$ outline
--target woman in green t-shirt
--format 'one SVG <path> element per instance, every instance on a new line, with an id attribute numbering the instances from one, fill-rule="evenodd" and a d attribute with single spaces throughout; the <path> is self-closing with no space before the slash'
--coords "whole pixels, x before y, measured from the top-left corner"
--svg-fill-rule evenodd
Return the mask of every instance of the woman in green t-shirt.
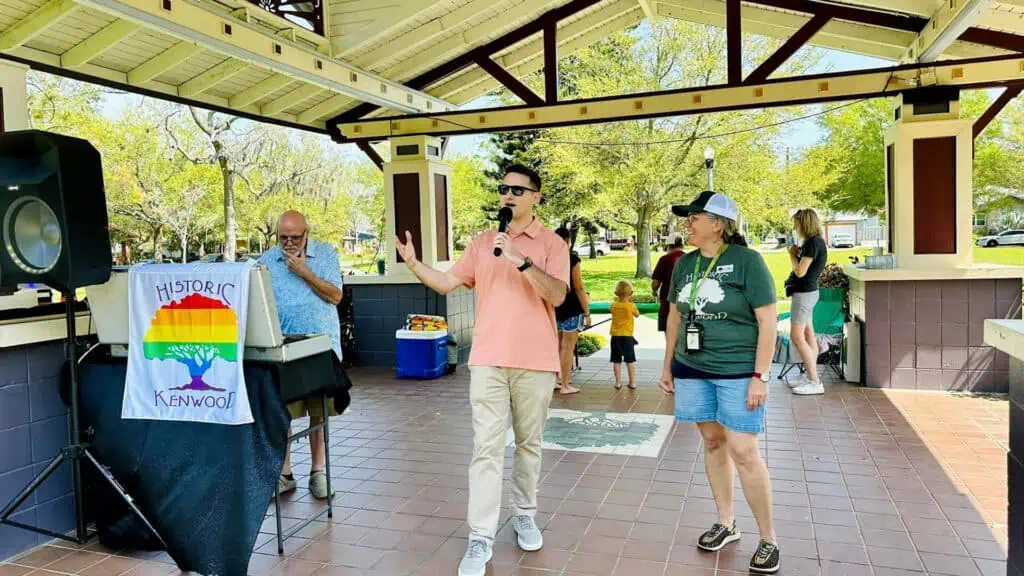
<path id="1" fill-rule="evenodd" d="M 679 260 L 673 273 L 669 296 L 671 306 L 666 330 L 667 348 L 660 386 L 666 393 L 675 394 L 676 420 L 696 423 L 704 440 L 706 471 L 717 508 L 718 521 L 698 538 L 697 547 L 714 552 L 741 538 L 735 522 L 733 502 L 733 476 L 738 471 L 746 499 L 756 519 L 761 541 L 749 564 L 752 572 L 773 573 L 779 570 L 780 555 L 772 522 L 770 477 L 758 450 L 758 435 L 764 432 L 765 407 L 776 332 L 776 296 L 773 279 L 759 252 L 749 249 L 737 229 L 738 209 L 733 201 L 724 195 L 705 191 L 689 205 L 672 207 L 675 214 L 685 218 L 688 243 L 697 248 Z"/>

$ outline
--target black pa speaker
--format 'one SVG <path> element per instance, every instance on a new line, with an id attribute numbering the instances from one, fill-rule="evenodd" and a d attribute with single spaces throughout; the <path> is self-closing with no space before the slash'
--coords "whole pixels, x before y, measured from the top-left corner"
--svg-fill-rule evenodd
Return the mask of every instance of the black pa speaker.
<path id="1" fill-rule="evenodd" d="M 11 286 L 21 283 L 41 283 L 62 291 L 105 283 L 110 278 L 112 266 L 111 248 L 100 154 L 88 141 L 36 130 L 10 132 L 0 135 L 0 241 L 4 249 L 0 255 L 0 286 Z"/>

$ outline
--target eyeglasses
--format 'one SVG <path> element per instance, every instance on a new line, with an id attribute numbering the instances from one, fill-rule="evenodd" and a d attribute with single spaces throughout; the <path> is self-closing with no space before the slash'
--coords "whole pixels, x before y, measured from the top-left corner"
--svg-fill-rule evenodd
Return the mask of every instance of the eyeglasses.
<path id="1" fill-rule="evenodd" d="M 303 234 L 290 236 L 288 235 L 279 235 L 279 240 L 282 245 L 290 243 L 294 244 L 298 244 L 304 239 L 306 234 L 304 232 Z"/>
<path id="2" fill-rule="evenodd" d="M 534 189 L 516 185 L 508 185 L 502 184 L 498 186 L 498 191 L 499 195 L 503 196 L 511 193 L 514 197 L 521 197 L 527 192 L 540 192 Z"/>
<path id="3" fill-rule="evenodd" d="M 691 223 L 698 219 L 699 217 L 703 216 L 710 220 L 714 218 L 711 214 L 704 212 L 693 213 L 688 215 L 685 219 L 686 223 Z"/>

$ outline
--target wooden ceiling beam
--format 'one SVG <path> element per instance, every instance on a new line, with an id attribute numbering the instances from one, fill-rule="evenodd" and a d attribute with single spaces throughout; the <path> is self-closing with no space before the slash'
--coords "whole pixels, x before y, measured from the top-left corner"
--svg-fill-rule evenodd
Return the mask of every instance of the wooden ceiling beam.
<path id="1" fill-rule="evenodd" d="M 186 41 L 181 41 L 163 52 L 155 56 L 128 72 L 127 79 L 129 84 L 138 85 L 148 82 L 165 72 L 175 67 L 194 55 L 202 51 L 201 47 L 192 42 Z"/>
<path id="2" fill-rule="evenodd" d="M 298 105 L 320 93 L 323 89 L 316 85 L 305 84 L 262 106 L 261 113 L 265 115 L 272 116 L 278 114 L 291 107 Z"/>
<path id="3" fill-rule="evenodd" d="M 268 78 L 246 89 L 231 97 L 229 101 L 232 107 L 246 106 L 284 88 L 295 81 L 295 79 L 283 74 L 273 74 Z"/>
<path id="4" fill-rule="evenodd" d="M 139 29 L 138 25 L 130 21 L 118 19 L 101 30 L 65 52 L 61 56 L 61 65 L 66 68 L 73 68 L 87 63 L 100 55 L 131 35 Z"/>
<path id="5" fill-rule="evenodd" d="M 225 80 L 247 68 L 250 65 L 244 61 L 228 58 L 215 66 L 203 72 L 191 79 L 185 82 L 178 87 L 178 95 L 185 98 L 193 97 L 206 91 L 212 88 L 217 84 Z"/>
<path id="6" fill-rule="evenodd" d="M 7 51 L 21 46 L 42 32 L 79 8 L 79 4 L 73 0 L 52 0 L 23 19 L 6 29 L 0 36 L 0 51 Z"/>

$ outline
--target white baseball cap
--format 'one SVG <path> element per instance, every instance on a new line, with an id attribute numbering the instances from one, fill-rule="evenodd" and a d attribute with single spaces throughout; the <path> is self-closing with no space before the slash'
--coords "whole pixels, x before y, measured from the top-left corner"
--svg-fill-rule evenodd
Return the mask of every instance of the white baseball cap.
<path id="1" fill-rule="evenodd" d="M 739 211 L 735 202 L 725 195 L 711 191 L 704 191 L 692 202 L 687 205 L 674 205 L 671 210 L 676 216 L 685 217 L 695 213 L 705 212 L 726 218 L 735 221 L 739 219 Z"/>

